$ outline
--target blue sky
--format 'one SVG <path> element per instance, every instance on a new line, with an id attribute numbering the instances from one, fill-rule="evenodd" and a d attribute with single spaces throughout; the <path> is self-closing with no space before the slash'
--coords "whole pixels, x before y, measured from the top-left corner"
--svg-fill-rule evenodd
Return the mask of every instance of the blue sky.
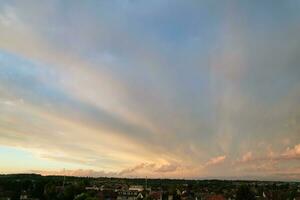
<path id="1" fill-rule="evenodd" d="M 267 1 L 179 1 L 157 0 L 149 1 L 127 0 L 105 1 L 0 1 L 0 148 L 1 158 L 0 173 L 23 172 L 35 172 L 45 174 L 63 174 L 101 176 L 139 176 L 180 178 L 227 177 L 290 180 L 299 180 L 300 138 L 299 130 L 300 74 L 299 64 L 300 40 L 299 36 L 300 2 L 291 0 L 281 2 Z"/>

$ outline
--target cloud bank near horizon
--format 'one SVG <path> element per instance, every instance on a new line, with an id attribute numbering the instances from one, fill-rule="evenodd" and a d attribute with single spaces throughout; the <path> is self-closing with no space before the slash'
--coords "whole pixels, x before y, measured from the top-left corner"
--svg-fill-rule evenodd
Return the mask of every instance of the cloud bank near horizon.
<path id="1" fill-rule="evenodd" d="M 68 174 L 84 176 L 135 176 L 189 178 L 212 177 L 255 177 L 299 179 L 300 111 L 300 71 L 299 64 L 300 40 L 299 36 L 300 4 L 294 1 L 276 2 L 244 2 L 230 1 L 221 3 L 216 1 L 110 1 L 65 2 L 9 1 L 2 0 L 0 6 L 0 144 L 3 151 L 27 152 L 32 155 L 30 164 L 20 157 L 11 160 L 3 155 L 0 161 L 10 163 L 0 167 L 0 172 L 37 171 L 46 174 Z M 43 162 L 50 163 L 47 168 Z"/>

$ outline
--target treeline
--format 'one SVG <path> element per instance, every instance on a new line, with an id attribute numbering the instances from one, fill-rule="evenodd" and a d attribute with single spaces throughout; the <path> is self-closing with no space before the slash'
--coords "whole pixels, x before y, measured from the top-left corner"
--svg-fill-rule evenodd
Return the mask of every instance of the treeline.
<path id="1" fill-rule="evenodd" d="M 1 196 L 7 196 L 14 200 L 20 199 L 20 195 L 25 192 L 33 198 L 41 199 L 62 200 L 73 200 L 76 195 L 82 193 L 84 190 L 86 185 L 88 185 L 88 178 L 72 177 L 66 177 L 65 181 L 68 183 L 72 182 L 75 184 L 66 184 L 63 188 L 64 177 L 60 176 L 43 176 L 35 174 L 14 174 L 12 175 L 0 175 L 0 192 Z"/>
<path id="2" fill-rule="evenodd" d="M 253 199 L 255 195 L 263 196 L 263 192 L 268 192 L 277 191 L 275 195 L 280 195 L 279 199 L 293 199 L 297 192 L 297 184 L 284 182 L 272 182 L 250 181 L 211 180 L 196 180 L 174 179 L 154 179 L 132 178 L 115 178 L 103 177 L 99 178 L 85 177 L 75 177 L 69 176 L 65 177 L 61 176 L 42 176 L 38 174 L 12 174 L 8 175 L 0 175 L 0 197 L 9 197 L 13 200 L 20 199 L 20 195 L 25 192 L 33 198 L 36 198 L 42 200 L 80 200 L 89 199 L 91 200 L 95 198 L 96 193 L 92 191 L 86 191 L 84 187 L 95 185 L 100 186 L 104 185 L 108 188 L 116 188 L 117 185 L 141 185 L 150 187 L 154 190 L 160 190 L 164 191 L 164 194 L 173 194 L 173 199 L 176 200 L 180 198 L 176 195 L 178 189 L 182 191 L 184 190 L 196 193 L 207 188 L 217 194 L 224 194 L 224 191 L 235 191 L 237 199 Z M 229 192 L 230 195 L 233 192 Z"/>

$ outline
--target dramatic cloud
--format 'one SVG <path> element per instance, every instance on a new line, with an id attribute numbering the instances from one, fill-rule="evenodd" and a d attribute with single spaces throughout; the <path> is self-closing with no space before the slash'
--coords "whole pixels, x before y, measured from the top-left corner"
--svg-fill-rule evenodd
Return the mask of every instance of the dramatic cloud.
<path id="1" fill-rule="evenodd" d="M 166 164 L 159 167 L 156 171 L 157 172 L 170 172 L 177 171 L 175 170 L 179 167 L 178 164 L 172 163 L 168 164 Z"/>
<path id="2" fill-rule="evenodd" d="M 117 175 L 116 173 L 110 172 L 101 171 L 87 170 L 79 169 L 77 170 L 68 170 L 50 171 L 34 170 L 30 171 L 33 173 L 37 173 L 43 175 L 51 175 L 56 174 L 54 175 L 59 175 L 64 176 L 62 175 L 68 176 L 72 176 L 89 177 L 116 177 Z"/>
<path id="3" fill-rule="evenodd" d="M 46 174 L 70 174 L 84 176 L 135 176 L 192 178 L 213 177 L 234 177 L 261 176 L 264 168 L 268 178 L 281 179 L 285 173 L 292 179 L 299 177 L 300 109 L 300 66 L 299 12 L 300 4 L 290 0 L 273 3 L 257 1 L 246 2 L 193 1 L 172 1 L 164 0 L 142 1 L 75 1 L 64 3 L 60 1 L 16 1 L 0 0 L 0 162 L 0 173 L 37 171 Z"/>
<path id="4" fill-rule="evenodd" d="M 141 172 L 142 172 L 141 177 L 143 173 L 145 175 L 149 175 L 152 177 L 159 177 L 163 176 L 163 174 L 171 172 L 171 173 L 174 172 L 178 169 L 179 165 L 172 163 L 159 166 L 153 163 L 142 163 L 135 166 L 125 169 L 122 170 L 118 172 L 98 171 L 93 170 L 89 169 L 82 169 L 66 170 L 66 169 L 54 171 L 48 170 L 30 170 L 29 172 L 42 174 L 43 175 L 50 175 L 54 174 L 61 175 L 91 177 L 134 177 Z"/>
<path id="5" fill-rule="evenodd" d="M 225 155 L 221 156 L 220 156 L 212 158 L 205 164 L 206 166 L 215 165 L 222 163 L 225 161 L 226 157 Z"/>
<path id="6" fill-rule="evenodd" d="M 241 162 L 246 162 L 252 160 L 253 156 L 252 157 L 252 152 L 248 152 L 242 156 Z"/>
<path id="7" fill-rule="evenodd" d="M 289 149 L 291 148 L 287 148 L 287 149 L 282 155 L 284 158 L 289 159 L 298 159 L 299 161 L 300 157 L 300 144 L 295 145 L 293 148 Z"/>

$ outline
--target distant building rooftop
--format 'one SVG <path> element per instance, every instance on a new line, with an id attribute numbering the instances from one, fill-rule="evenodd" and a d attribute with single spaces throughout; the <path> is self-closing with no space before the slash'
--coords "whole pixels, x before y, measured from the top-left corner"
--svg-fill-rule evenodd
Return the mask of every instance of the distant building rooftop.
<path id="1" fill-rule="evenodd" d="M 140 185 L 131 185 L 129 188 L 129 190 L 134 191 L 143 191 L 144 189 L 144 187 Z"/>

